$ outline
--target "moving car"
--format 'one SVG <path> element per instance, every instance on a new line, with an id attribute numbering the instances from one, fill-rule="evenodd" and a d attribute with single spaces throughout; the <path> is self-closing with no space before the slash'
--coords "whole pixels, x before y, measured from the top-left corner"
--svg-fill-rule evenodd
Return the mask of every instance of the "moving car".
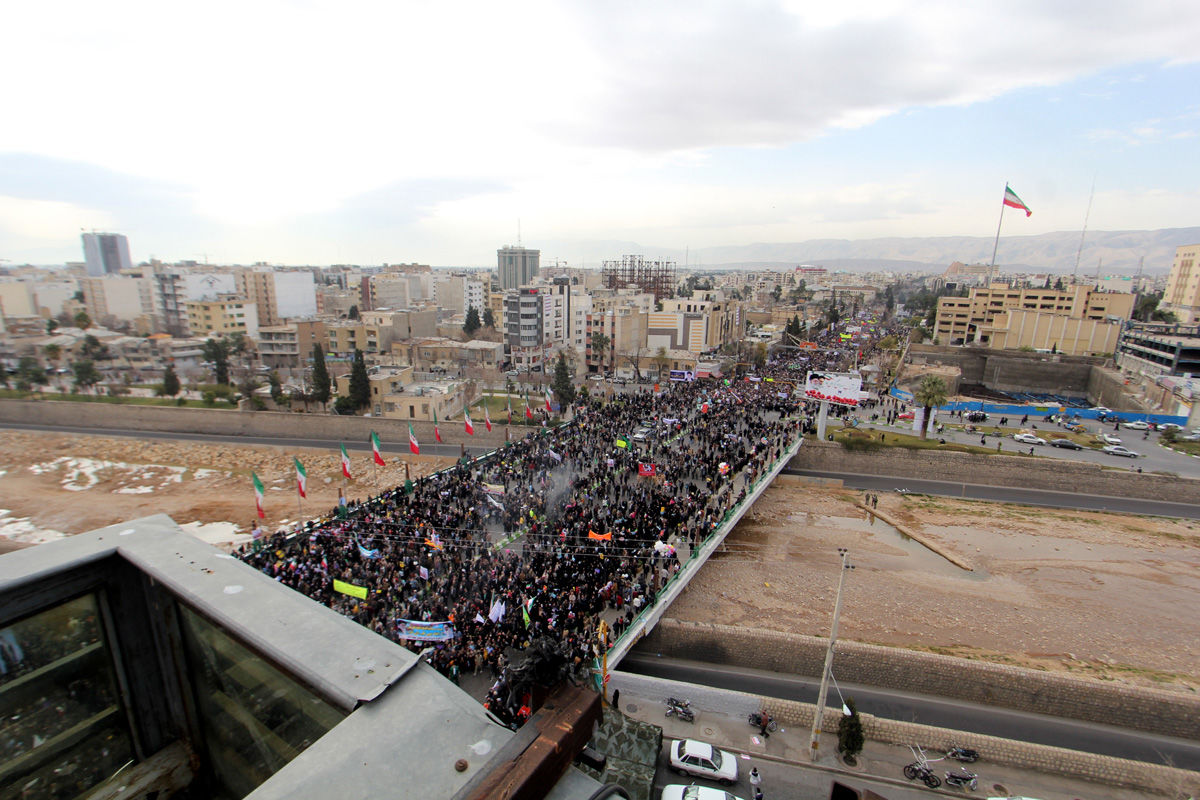
<path id="1" fill-rule="evenodd" d="M 1124 456 L 1134 458 L 1138 458 L 1139 454 L 1124 447 L 1119 445 L 1110 445 L 1102 448 L 1102 451 L 1111 455 Z"/>
<path id="2" fill-rule="evenodd" d="M 730 785 L 737 781 L 738 767 L 736 758 L 732 753 L 718 749 L 709 744 L 696 740 L 674 740 L 669 746 L 669 758 L 671 769 L 680 774 L 716 780 L 724 785 Z"/>
<path id="3" fill-rule="evenodd" d="M 1150 429 L 1150 426 L 1148 422 L 1141 420 L 1136 420 L 1128 423 L 1123 423 L 1123 427 L 1133 430 L 1145 431 Z"/>
<path id="4" fill-rule="evenodd" d="M 1054 447 L 1075 450 L 1083 450 L 1082 445 L 1068 439 L 1057 438 L 1050 441 L 1049 444 Z"/>
<path id="5" fill-rule="evenodd" d="M 677 784 L 664 786 L 661 796 L 661 800 L 741 800 L 733 795 L 723 790 L 695 785 L 688 786 Z"/>
<path id="6" fill-rule="evenodd" d="M 1046 440 L 1033 434 L 1025 433 L 1017 433 L 1012 436 L 1013 440 L 1025 444 L 1042 445 L 1046 445 Z"/>
<path id="7" fill-rule="evenodd" d="M 1114 435 L 1102 433 L 1097 437 L 1107 445 L 1118 445 L 1123 443 L 1122 439 Z"/>

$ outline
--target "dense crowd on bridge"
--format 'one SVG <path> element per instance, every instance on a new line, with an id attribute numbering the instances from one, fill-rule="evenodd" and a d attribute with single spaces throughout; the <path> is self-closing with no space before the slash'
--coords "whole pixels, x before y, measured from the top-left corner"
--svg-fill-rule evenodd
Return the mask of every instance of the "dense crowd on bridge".
<path id="1" fill-rule="evenodd" d="M 326 519 L 307 525 L 302 533 L 281 530 L 258 547 L 244 548 L 238 556 L 268 575 L 414 650 L 427 650 L 430 663 L 454 680 L 463 671 L 491 670 L 497 678 L 488 705 L 502 718 L 518 717 L 520 700 L 509 693 L 504 670 L 511 656 L 539 637 L 551 637 L 579 665 L 592 662 L 602 615 L 618 636 L 680 566 L 676 551 L 688 552 L 712 533 L 749 487 L 801 434 L 803 404 L 770 382 L 708 380 L 619 395 L 578 399 L 570 422 L 536 432 L 489 455 L 344 507 Z M 631 435 L 639 426 L 652 428 L 645 442 L 632 442 Z M 449 638 L 431 642 L 441 631 Z"/>

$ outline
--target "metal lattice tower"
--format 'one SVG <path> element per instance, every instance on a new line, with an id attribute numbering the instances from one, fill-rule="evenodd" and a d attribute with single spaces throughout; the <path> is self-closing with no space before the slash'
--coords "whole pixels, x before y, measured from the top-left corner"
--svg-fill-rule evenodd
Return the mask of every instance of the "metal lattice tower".
<path id="1" fill-rule="evenodd" d="M 676 279 L 676 262 L 648 260 L 640 255 L 625 255 L 619 260 L 605 260 L 602 266 L 602 280 L 606 288 L 617 289 L 634 286 L 645 292 L 653 293 L 656 301 L 673 296 Z"/>

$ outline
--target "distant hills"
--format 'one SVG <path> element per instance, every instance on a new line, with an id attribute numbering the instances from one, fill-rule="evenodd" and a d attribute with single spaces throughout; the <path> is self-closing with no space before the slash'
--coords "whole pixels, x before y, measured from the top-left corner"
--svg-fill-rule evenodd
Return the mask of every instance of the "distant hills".
<path id="1" fill-rule="evenodd" d="M 774 267 L 805 264 L 858 271 L 889 269 L 898 271 L 943 270 L 955 260 L 969 264 L 990 262 L 995 239 L 987 237 L 952 236 L 948 237 L 896 237 L 858 240 L 828 239 L 789 243 L 766 243 L 693 249 L 687 258 L 691 269 Z M 1171 268 L 1177 246 L 1200 243 L 1200 226 L 1146 231 L 1088 231 L 1085 237 L 1078 269 L 1080 275 L 1096 274 L 1098 262 L 1102 274 L 1134 274 L 1142 257 L 1146 274 L 1165 273 Z M 1067 231 L 1028 236 L 1001 236 L 997 258 L 999 267 L 1009 270 L 1071 274 L 1075 267 L 1080 241 L 1080 231 Z M 612 259 L 628 253 L 675 260 L 683 267 L 680 251 L 641 247 L 631 242 L 590 242 L 584 248 L 591 252 L 610 252 L 603 258 Z M 548 250 L 543 247 L 543 264 Z M 600 266 L 589 259 L 588 266 Z"/>

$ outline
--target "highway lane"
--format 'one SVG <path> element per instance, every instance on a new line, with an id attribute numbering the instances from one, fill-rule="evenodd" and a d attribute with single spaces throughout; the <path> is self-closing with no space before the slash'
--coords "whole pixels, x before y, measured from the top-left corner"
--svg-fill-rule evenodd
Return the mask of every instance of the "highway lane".
<path id="1" fill-rule="evenodd" d="M 1200 506 L 1184 503 L 1044 490 L 1028 488 L 995 486 L 899 477 L 829 472 L 818 470 L 801 470 L 785 469 L 783 474 L 839 479 L 849 488 L 889 492 L 899 489 L 906 489 L 910 492 L 942 496 L 1082 510 L 1105 511 L 1143 515 L 1200 519 Z"/>
<path id="2" fill-rule="evenodd" d="M 1187 740 L 1059 717 L 1021 712 L 930 695 L 901 692 L 855 684 L 841 683 L 841 693 L 854 697 L 860 711 L 885 718 L 989 735 L 1015 740 L 1161 764 L 1169 762 L 1174 766 L 1191 770 L 1200 769 L 1200 741 Z M 800 702 L 815 703 L 819 684 L 818 678 L 662 657 L 635 650 L 620 663 L 620 670 L 660 678 Z M 836 692 L 831 692 L 832 702 L 836 705 Z"/>

